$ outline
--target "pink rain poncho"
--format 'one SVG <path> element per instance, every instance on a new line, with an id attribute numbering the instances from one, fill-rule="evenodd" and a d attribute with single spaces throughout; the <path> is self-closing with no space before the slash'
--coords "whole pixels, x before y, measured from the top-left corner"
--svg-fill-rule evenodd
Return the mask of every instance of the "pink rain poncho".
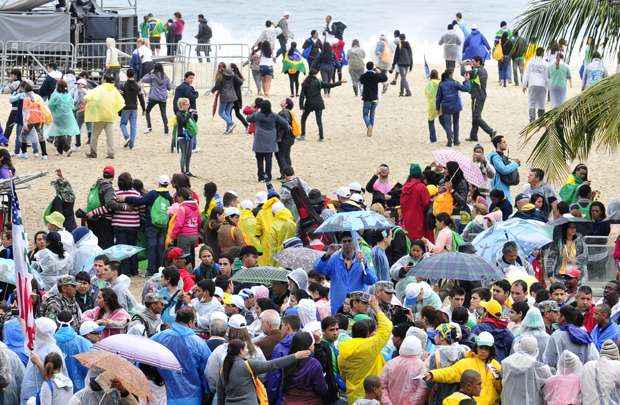
<path id="1" fill-rule="evenodd" d="M 399 356 L 391 360 L 385 365 L 381 376 L 382 392 L 382 396 L 381 401 L 382 405 L 395 405 L 399 404 L 418 405 L 424 405 L 428 394 L 428 389 L 422 378 L 427 370 L 421 358 L 423 353 L 421 342 L 416 336 L 409 336 L 404 339 L 399 351 Z"/>
<path id="2" fill-rule="evenodd" d="M 581 389 L 580 382 L 580 377 L 582 366 L 580 359 L 573 353 L 566 350 L 559 357 L 557 374 L 546 380 L 543 391 L 545 404 L 550 405 L 581 405 L 580 394 Z"/>

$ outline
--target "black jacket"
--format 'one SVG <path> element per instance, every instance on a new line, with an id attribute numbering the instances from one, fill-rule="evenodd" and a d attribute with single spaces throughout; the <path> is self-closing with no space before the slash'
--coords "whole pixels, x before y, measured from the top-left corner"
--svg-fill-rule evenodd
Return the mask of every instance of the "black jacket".
<path id="1" fill-rule="evenodd" d="M 143 111 L 145 110 L 145 104 L 144 97 L 138 84 L 135 80 L 127 80 L 124 84 L 122 88 L 122 94 L 125 102 L 125 106 L 122 110 L 131 111 L 137 111 L 138 100 Z"/>
<path id="2" fill-rule="evenodd" d="M 392 66 L 392 70 L 396 65 L 401 66 L 405 66 L 410 67 L 413 65 L 412 58 L 412 51 L 409 43 L 405 41 L 403 46 L 397 46 L 395 51 Z"/>
<path id="3" fill-rule="evenodd" d="M 387 82 L 388 78 L 385 73 L 377 73 L 374 71 L 367 71 L 360 76 L 360 82 L 363 86 L 362 95 L 362 101 L 374 101 L 378 100 L 378 87 L 379 83 Z"/>
<path id="4" fill-rule="evenodd" d="M 178 107 L 177 103 L 179 98 L 188 98 L 190 103 L 190 108 L 194 110 L 196 109 L 196 100 L 199 95 L 195 88 L 183 81 L 175 90 L 173 104 L 173 110 L 175 114 L 178 112 Z"/>
<path id="5" fill-rule="evenodd" d="M 291 132 L 290 127 L 292 124 L 292 119 L 291 112 L 287 109 L 283 109 L 277 114 L 288 122 L 289 126 L 285 127 L 284 125 L 277 125 L 277 143 L 287 145 L 293 145 L 295 141 L 295 136 Z"/>
<path id="6" fill-rule="evenodd" d="M 63 226 L 67 231 L 71 232 L 77 227 L 75 218 L 74 209 L 74 202 L 67 202 L 63 200 L 58 196 L 55 196 L 51 203 L 52 207 L 50 212 L 60 212 L 64 216 L 65 220 Z"/>
<path id="7" fill-rule="evenodd" d="M 208 24 L 206 20 L 203 20 L 199 21 L 199 26 L 197 35 L 194 37 L 197 39 L 198 43 L 208 43 L 212 37 L 212 31 Z"/>
<path id="8" fill-rule="evenodd" d="M 321 110 L 325 109 L 324 101 L 321 95 L 321 89 L 330 88 L 340 86 L 342 82 L 326 83 L 316 77 L 311 75 L 306 78 L 302 84 L 302 88 L 300 96 L 300 108 L 308 111 Z"/>
<path id="9" fill-rule="evenodd" d="M 52 94 L 55 90 L 57 82 L 57 80 L 52 77 L 52 76 L 48 74 L 45 78 L 39 89 L 38 94 L 45 100 L 49 99 Z"/>

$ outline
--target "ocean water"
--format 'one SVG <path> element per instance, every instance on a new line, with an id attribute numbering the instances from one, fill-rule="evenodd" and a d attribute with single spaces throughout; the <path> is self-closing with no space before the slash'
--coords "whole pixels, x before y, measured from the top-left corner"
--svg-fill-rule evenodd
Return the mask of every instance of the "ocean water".
<path id="1" fill-rule="evenodd" d="M 341 21 L 347 25 L 344 38 L 348 48 L 352 39 L 357 38 L 367 51 L 372 50 L 380 33 L 391 38 L 395 28 L 405 33 L 413 47 L 415 61 L 419 63 L 425 57 L 430 62 L 441 62 L 441 49 L 436 43 L 457 12 L 461 12 L 467 25 L 476 24 L 491 43 L 501 20 L 506 20 L 510 25 L 527 8 L 528 0 L 512 0 L 499 3 L 491 0 L 410 0 L 400 1 L 340 0 L 319 0 L 305 1 L 269 0 L 265 1 L 247 0 L 211 0 L 188 0 L 175 2 L 138 0 L 139 21 L 148 12 L 165 21 L 176 11 L 181 12 L 186 23 L 184 40 L 191 43 L 197 31 L 197 15 L 203 13 L 208 20 L 213 32 L 212 43 L 254 43 L 263 28 L 267 19 L 277 22 L 286 10 L 291 14 L 289 25 L 296 41 L 301 45 L 312 29 L 321 30 L 324 26 L 324 17 L 328 14 L 333 16 L 333 21 Z M 116 3 L 126 0 L 111 0 Z"/>

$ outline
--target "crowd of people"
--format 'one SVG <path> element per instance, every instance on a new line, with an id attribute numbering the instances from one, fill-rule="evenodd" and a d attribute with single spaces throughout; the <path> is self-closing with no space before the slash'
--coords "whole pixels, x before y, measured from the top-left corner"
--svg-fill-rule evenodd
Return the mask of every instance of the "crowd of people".
<path id="1" fill-rule="evenodd" d="M 383 35 L 377 43 L 374 61 L 368 61 L 357 40 L 345 53 L 343 36 L 346 26 L 327 17 L 322 34 L 315 30 L 299 49 L 291 39 L 288 12 L 275 24 L 268 20 L 248 61 L 259 95 L 251 107 L 242 108 L 241 85 L 245 79 L 236 63 L 218 65 L 213 88 L 227 135 L 235 129 L 232 112 L 253 137 L 258 179 L 266 187 L 249 198 L 208 180 L 198 187 L 190 170 L 191 155 L 197 148 L 198 117 L 192 71 L 174 91 L 174 120 L 168 124 L 166 106 L 172 86 L 161 65 L 143 59 L 127 72 L 127 81 L 118 86 L 117 51 L 112 40 L 108 45 L 109 66 L 100 85 L 85 73 L 73 84 L 51 64 L 43 90 L 36 94 L 17 69 L 12 72 L 10 125 L 19 135 L 15 153 L 26 159 L 28 146 L 47 157 L 44 124 L 52 124 L 50 135 L 60 156 L 81 145 L 80 128 L 87 123 L 90 158 L 97 158 L 97 139 L 103 130 L 107 138 L 107 158 L 114 159 L 113 127 L 119 115 L 126 148 L 135 148 L 138 103 L 145 112 L 148 131 L 152 131 L 150 112 L 159 105 L 165 133 L 172 132 L 171 152 L 180 151 L 180 172 L 148 179 L 107 165 L 86 196 L 77 196 L 59 168 L 52 183 L 56 194 L 43 215 L 46 228 L 35 233 L 27 257 L 32 266 L 35 326 L 34 347 L 27 347 L 28 337 L 18 316 L 15 286 L 2 280 L 2 342 L 0 346 L 0 404 L 138 404 L 138 398 L 118 381 L 106 386 L 99 370 L 86 368 L 74 357 L 108 336 L 123 334 L 144 336 L 170 349 L 182 367 L 180 372 L 139 364 L 152 392 L 146 404 L 335 404 L 378 405 L 401 404 L 611 404 L 620 402 L 620 272 L 606 284 L 598 301 L 586 281 L 608 271 L 591 265 L 586 238 L 607 240 L 620 214 L 618 201 L 600 202 L 587 166 L 578 164 L 559 190 L 546 183 L 544 170 L 530 167 L 526 184 L 518 190 L 520 161 L 507 156 L 508 142 L 481 119 L 488 76 L 483 64 L 493 49 L 475 26 L 466 26 L 460 12 L 440 41 L 446 56 L 446 72 L 430 71 L 426 93 L 431 143 L 437 141 L 433 121 L 439 115 L 450 145 L 459 145 L 460 90 L 471 93 L 473 122 L 469 140 L 476 141 L 478 127 L 492 136 L 493 151 L 476 143 L 468 160 L 411 164 L 408 177 L 401 182 L 391 176 L 389 164 L 381 163 L 363 186 L 357 180 L 328 193 L 308 183 L 292 168 L 291 145 L 305 137 L 306 118 L 314 111 L 322 141 L 322 113 L 331 88 L 342 84 L 342 67 L 348 65 L 355 96 L 361 96 L 367 136 L 373 136 L 374 114 L 381 93 L 400 80 L 400 96 L 412 96 L 407 77 L 412 68 L 412 48 L 403 32 L 395 32 L 392 44 Z M 520 221 L 552 228 L 553 242 L 526 255 L 516 239 L 499 244 L 488 263 L 504 277 L 496 280 L 431 279 L 415 275 L 426 259 L 450 253 L 477 255 L 475 237 L 506 221 Z M 503 85 L 509 81 L 508 57 L 513 64 L 515 85 L 519 71 L 530 98 L 562 97 L 545 82 L 553 67 L 545 63 L 542 77 L 535 58 L 526 66 L 517 48 L 528 45 L 503 24 L 496 40 L 503 53 L 499 78 Z M 333 218 L 366 212 L 390 223 L 385 229 L 318 233 L 316 228 Z M 177 14 L 169 25 L 147 15 L 138 54 L 160 42 L 161 36 L 170 33 L 169 47 L 178 44 L 183 30 L 182 16 Z M 310 256 L 306 267 L 287 267 L 285 279 L 265 279 L 263 283 L 241 282 L 234 276 L 282 266 L 284 253 Z M 275 114 L 268 99 L 276 58 L 280 56 L 290 83 L 290 97 L 280 101 L 281 111 Z M 10 179 L 18 173 L 9 150 L 0 148 L 0 179 Z M 11 228 L 4 228 L 0 258 L 10 260 L 23 253 L 13 250 Z M 117 258 L 113 253 L 116 245 L 140 246 L 145 252 Z M 280 173 L 279 186 L 272 180 L 272 160 L 275 152 Z M 472 167 L 481 173 L 484 185 L 465 176 Z M 466 81 L 462 84 L 451 78 L 458 65 Z M 297 95 L 303 111 L 300 121 L 293 109 Z M 620 237 L 612 254 L 620 268 Z M 584 69 L 586 80 L 594 69 L 589 62 Z M 299 84 L 307 60 L 308 76 Z M 544 77 L 544 91 L 534 89 Z M 150 85 L 147 96 L 141 84 Z"/>

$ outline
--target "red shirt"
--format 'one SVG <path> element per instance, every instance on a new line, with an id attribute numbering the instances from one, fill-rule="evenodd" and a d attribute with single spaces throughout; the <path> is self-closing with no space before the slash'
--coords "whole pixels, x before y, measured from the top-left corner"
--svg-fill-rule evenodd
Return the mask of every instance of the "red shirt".
<path id="1" fill-rule="evenodd" d="M 195 285 L 195 279 L 194 275 L 190 273 L 187 269 L 183 268 L 182 267 L 179 271 L 180 277 L 183 281 L 183 291 L 185 292 L 189 292 Z"/>

